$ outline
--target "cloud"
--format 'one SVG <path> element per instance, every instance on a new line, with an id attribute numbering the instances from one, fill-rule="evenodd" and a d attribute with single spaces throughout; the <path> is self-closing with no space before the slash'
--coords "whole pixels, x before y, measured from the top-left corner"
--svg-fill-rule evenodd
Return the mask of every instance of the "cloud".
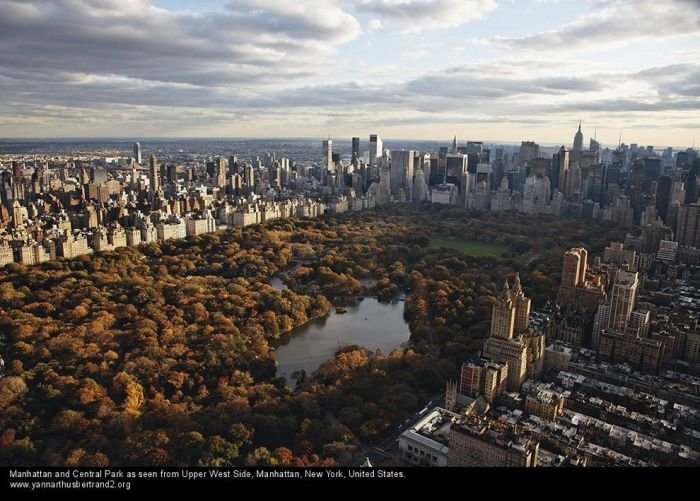
<path id="1" fill-rule="evenodd" d="M 0 74 L 4 100 L 0 105 L 0 130 L 16 130 L 17 124 L 38 131 L 56 126 L 75 134 L 86 129 L 94 136 L 117 127 L 122 136 L 133 130 L 154 135 L 181 134 L 185 131 L 216 135 L 216 130 L 240 129 L 239 135 L 251 135 L 258 129 L 262 135 L 272 135 L 284 125 L 299 133 L 302 129 L 331 128 L 343 117 L 356 126 L 375 126 L 374 121 L 386 120 L 387 126 L 457 123 L 517 123 L 525 126 L 584 118 L 657 125 L 666 121 L 688 123 L 700 108 L 697 86 L 700 64 L 688 63 L 648 68 L 642 71 L 597 73 L 573 76 L 577 62 L 547 61 L 549 73 L 542 77 L 535 60 L 521 58 L 487 61 L 453 67 L 416 76 L 403 82 L 390 81 L 380 83 L 372 76 L 367 83 L 356 81 L 322 85 L 314 84 L 261 89 L 230 88 L 226 86 L 211 86 L 205 93 L 200 86 L 186 83 L 168 83 L 134 79 L 116 75 L 22 73 L 13 77 Z M 395 75 L 398 68 L 381 70 Z M 269 117 L 283 117 L 277 122 L 270 122 Z"/>
<path id="2" fill-rule="evenodd" d="M 408 59 L 419 60 L 423 59 L 428 57 L 430 53 L 427 49 L 417 49 L 415 50 L 402 52 L 401 56 Z"/>
<path id="3" fill-rule="evenodd" d="M 378 50 L 366 51 L 359 23 L 351 13 L 360 11 L 368 32 L 379 27 L 409 31 L 464 22 L 481 13 L 459 11 L 466 5 L 488 7 L 496 2 L 352 0 L 357 10 L 346 0 L 244 0 L 232 1 L 219 13 L 172 11 L 154 6 L 149 0 L 0 0 L 0 134 L 5 135 L 223 135 L 317 135 L 338 128 L 382 125 L 401 127 L 435 125 L 474 123 L 530 125 L 567 123 L 575 117 L 639 124 L 662 132 L 692 122 L 700 109 L 700 68 L 693 48 L 674 54 L 665 65 L 623 71 L 599 59 L 578 60 L 558 53 L 536 58 L 527 54 L 479 59 L 431 71 L 416 70 L 400 57 L 429 58 L 439 40 L 430 36 L 428 42 L 401 37 L 399 47 L 391 47 L 384 36 L 370 36 Z M 618 0 L 596 6 L 598 10 L 627 8 L 628 2 Z M 357 45 L 344 54 L 336 48 L 354 39 Z M 640 8 L 649 15 L 649 0 L 640 0 Z"/>
<path id="4" fill-rule="evenodd" d="M 493 0 L 350 0 L 356 11 L 381 17 L 386 23 L 397 27 L 404 32 L 413 33 L 428 30 L 452 28 L 476 20 L 480 19 L 497 7 L 497 2 Z"/>
<path id="5" fill-rule="evenodd" d="M 568 94 L 573 91 L 580 92 L 600 91 L 603 85 L 594 78 L 588 77 L 573 77 L 563 76 L 537 77 L 521 75 L 513 75 L 510 68 L 500 69 L 495 65 L 487 70 L 474 66 L 452 68 L 441 72 L 419 77 L 407 84 L 407 89 L 416 95 L 435 96 L 459 100 L 465 100 L 489 98 L 516 98 L 526 95 L 554 95 Z"/>
<path id="6" fill-rule="evenodd" d="M 383 24 L 381 20 L 376 18 L 372 18 L 368 23 L 368 30 L 371 32 L 381 31 L 383 28 Z"/>
<path id="7" fill-rule="evenodd" d="M 102 75 L 118 75 L 132 79 L 208 86 L 218 84 L 267 83 L 302 76 L 315 67 L 312 63 L 329 56 L 334 46 L 353 39 L 361 32 L 358 21 L 332 1 L 316 0 L 238 0 L 229 3 L 225 12 L 205 14 L 186 11 L 170 11 L 152 6 L 150 0 L 0 0 L 0 71 L 7 75 L 20 71 L 33 71 L 37 73 L 88 73 Z"/>
<path id="8" fill-rule="evenodd" d="M 565 24 L 557 29 L 519 37 L 494 37 L 491 42 L 508 48 L 553 51 L 559 51 L 563 49 L 589 49 L 599 45 L 616 44 L 635 39 L 646 38 L 663 38 L 700 32 L 700 2 L 696 0 L 670 0 L 662 3 L 657 0 L 633 0 L 621 1 L 599 0 L 593 2 L 593 9 L 572 22 Z"/>

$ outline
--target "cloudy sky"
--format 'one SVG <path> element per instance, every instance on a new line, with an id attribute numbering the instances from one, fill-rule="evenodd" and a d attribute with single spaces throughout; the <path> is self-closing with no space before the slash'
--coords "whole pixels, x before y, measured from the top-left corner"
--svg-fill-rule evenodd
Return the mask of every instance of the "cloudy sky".
<path id="1" fill-rule="evenodd" d="M 460 139 L 516 141 L 531 139 L 546 143 L 569 143 L 580 119 L 586 134 L 609 144 L 617 143 L 619 133 L 627 143 L 682 146 L 700 143 L 700 0 L 60 0 L 0 0 L 0 137 L 45 137 L 84 136 L 347 137 L 377 132 L 386 138 Z"/>

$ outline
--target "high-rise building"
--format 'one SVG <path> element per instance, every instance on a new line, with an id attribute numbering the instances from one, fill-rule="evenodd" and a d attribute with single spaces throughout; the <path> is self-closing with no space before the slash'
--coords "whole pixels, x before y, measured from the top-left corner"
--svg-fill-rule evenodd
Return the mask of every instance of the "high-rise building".
<path id="1" fill-rule="evenodd" d="M 563 193 L 565 189 L 569 167 L 569 152 L 563 145 L 559 151 L 559 152 L 553 155 L 551 167 L 551 173 L 550 178 L 552 190 L 558 190 Z"/>
<path id="2" fill-rule="evenodd" d="M 599 305 L 594 318 L 591 346 L 594 350 L 598 350 L 600 345 L 601 335 L 604 330 L 607 329 L 610 322 L 610 305 L 606 303 Z"/>
<path id="3" fill-rule="evenodd" d="M 333 156 L 333 152 L 332 141 L 330 138 L 322 141 L 322 167 L 327 170 L 334 171 Z"/>
<path id="4" fill-rule="evenodd" d="M 610 316 L 609 327 L 617 330 L 624 331 L 628 324 L 635 304 L 636 296 L 639 284 L 638 273 L 621 270 L 618 274 L 612 290 L 610 301 Z"/>
<path id="5" fill-rule="evenodd" d="M 614 263 L 618 265 L 622 265 L 627 264 L 631 266 L 634 264 L 636 251 L 632 248 L 625 248 L 623 242 L 611 242 L 611 244 L 604 249 L 603 261 L 607 263 Z"/>
<path id="6" fill-rule="evenodd" d="M 159 190 L 161 185 L 160 180 L 160 167 L 156 157 L 153 153 L 150 158 L 149 167 L 150 185 L 151 191 L 155 192 Z"/>
<path id="7" fill-rule="evenodd" d="M 19 201 L 20 200 L 15 199 L 13 203 L 12 209 L 12 219 L 15 229 L 24 228 L 24 210 L 22 206 Z"/>
<path id="8" fill-rule="evenodd" d="M 498 395 L 506 391 L 508 368 L 507 364 L 494 362 L 483 358 L 477 359 L 463 363 L 461 368 L 459 392 L 463 395 L 473 398 L 483 396 L 487 402 L 492 404 Z"/>
<path id="9" fill-rule="evenodd" d="M 427 199 L 427 185 L 423 169 L 419 168 L 416 172 L 413 183 L 413 201 L 417 202 L 421 202 Z"/>
<path id="10" fill-rule="evenodd" d="M 615 363 L 629 363 L 633 368 L 646 372 L 658 373 L 662 366 L 667 365 L 671 362 L 673 348 L 675 341 L 674 336 L 655 333 L 649 336 L 650 320 L 649 310 L 636 310 L 631 313 L 623 331 L 613 326 L 612 313 L 610 318 L 611 324 L 609 329 L 605 329 L 600 333 L 599 358 L 604 361 Z"/>
<path id="11" fill-rule="evenodd" d="M 358 137 L 354 137 L 353 136 L 352 141 L 351 160 L 354 166 L 359 160 L 360 158 L 360 138 Z"/>
<path id="12" fill-rule="evenodd" d="M 369 164 L 373 165 L 381 163 L 383 152 L 383 143 L 381 137 L 377 134 L 371 134 L 369 140 Z"/>
<path id="13" fill-rule="evenodd" d="M 510 296 L 510 291 L 508 281 L 506 281 L 501 296 L 493 307 L 491 319 L 491 337 L 506 339 L 512 339 L 513 337 L 515 322 L 515 307 Z"/>
<path id="14" fill-rule="evenodd" d="M 222 157 L 217 157 L 215 161 L 215 186 L 218 188 L 224 188 L 226 185 L 226 174 L 227 170 L 226 159 Z"/>
<path id="15" fill-rule="evenodd" d="M 655 203 L 656 211 L 659 217 L 666 223 L 668 219 L 668 213 L 671 201 L 673 185 L 673 179 L 669 176 L 662 176 L 657 179 Z"/>
<path id="16" fill-rule="evenodd" d="M 168 183 L 173 185 L 177 184 L 177 166 L 174 164 L 169 164 L 167 167 L 167 179 Z"/>
<path id="17" fill-rule="evenodd" d="M 413 178 L 413 167 L 415 160 L 415 152 L 412 150 L 407 151 L 403 150 L 396 150 L 391 152 L 391 166 L 390 189 L 392 194 L 398 197 L 399 189 L 403 186 L 405 190 L 412 188 Z M 411 186 L 407 185 L 406 181 L 410 182 Z"/>
<path id="18" fill-rule="evenodd" d="M 511 291 L 506 280 L 502 292 L 492 310 L 490 337 L 484 342 L 483 357 L 498 362 L 508 364 L 507 387 L 509 391 L 518 391 L 528 375 L 528 347 L 532 344 L 532 362 L 539 363 L 539 356 L 535 353 L 538 349 L 532 341 L 537 341 L 536 336 L 532 336 L 528 333 L 524 336 L 529 320 L 530 300 L 525 297 L 520 286 L 519 277 L 516 277 L 516 284 Z"/>
<path id="19" fill-rule="evenodd" d="M 514 328 L 515 333 L 522 333 L 528 329 L 531 307 L 531 299 L 525 296 L 521 284 L 519 274 L 516 274 L 513 287 L 511 293 L 511 297 L 515 309 Z"/>
<path id="20" fill-rule="evenodd" d="M 586 276 L 587 270 L 587 251 L 583 248 L 573 248 L 565 253 L 563 261 L 561 283 L 557 297 L 557 301 L 563 305 L 569 305 L 576 308 L 589 309 L 595 311 L 599 303 L 606 300 L 606 291 L 607 277 L 603 274 L 595 274 L 589 281 Z"/>
<path id="21" fill-rule="evenodd" d="M 245 184 L 248 193 L 252 193 L 254 191 L 255 175 L 255 170 L 251 164 L 246 164 L 244 168 L 244 173 L 243 180 Z"/>
<path id="22" fill-rule="evenodd" d="M 538 144 L 532 141 L 522 141 L 519 152 L 518 161 L 519 166 L 524 166 L 531 161 L 531 160 L 540 156 L 540 149 Z"/>
<path id="23" fill-rule="evenodd" d="M 685 183 L 686 187 L 685 199 L 685 203 L 688 204 L 697 202 L 700 195 L 700 158 L 696 158 L 693 162 L 692 165 L 687 174 Z"/>
<path id="24" fill-rule="evenodd" d="M 585 282 L 585 275 L 587 268 L 587 251 L 583 248 L 572 248 L 564 254 L 563 266 L 562 270 L 561 285 L 565 287 L 575 287 Z"/>
<path id="25" fill-rule="evenodd" d="M 108 181 L 109 177 L 107 170 L 103 168 L 92 167 L 90 170 L 90 182 L 96 184 L 100 184 L 104 183 Z"/>
<path id="26" fill-rule="evenodd" d="M 573 146 L 572 150 L 577 152 L 581 152 L 583 149 L 583 135 L 581 129 L 581 122 L 579 122 L 578 130 L 575 135 L 574 138 Z"/>
<path id="27" fill-rule="evenodd" d="M 468 174 L 468 159 L 467 155 L 459 153 L 455 154 L 447 153 L 444 159 L 445 171 L 444 183 L 453 184 L 465 190 L 468 189 L 471 183 L 467 182 L 463 188 L 461 187 L 464 174 Z M 465 195 L 464 190 L 459 194 Z"/>
<path id="28" fill-rule="evenodd" d="M 231 175 L 238 174 L 239 172 L 239 166 L 238 159 L 235 155 L 231 155 L 228 160 L 228 164 L 229 174 Z"/>
<path id="29" fill-rule="evenodd" d="M 676 229 L 676 241 L 681 245 L 692 247 L 700 248 L 700 202 L 680 205 L 678 213 Z"/>
<path id="30" fill-rule="evenodd" d="M 137 163 L 141 164 L 142 162 L 142 155 L 140 142 L 135 142 L 133 146 L 134 159 Z"/>

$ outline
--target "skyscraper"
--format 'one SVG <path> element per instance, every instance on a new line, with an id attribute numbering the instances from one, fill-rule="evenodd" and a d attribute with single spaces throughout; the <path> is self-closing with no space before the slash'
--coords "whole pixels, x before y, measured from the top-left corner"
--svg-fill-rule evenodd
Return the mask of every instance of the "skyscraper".
<path id="1" fill-rule="evenodd" d="M 360 138 L 358 137 L 353 137 L 352 140 L 352 153 L 351 160 L 354 166 L 358 160 L 359 162 L 360 154 Z"/>
<path id="2" fill-rule="evenodd" d="M 427 199 L 427 184 L 426 184 L 424 172 L 422 168 L 418 168 L 415 175 L 413 183 L 413 200 L 416 202 L 421 202 Z"/>
<path id="3" fill-rule="evenodd" d="M 251 164 L 245 164 L 244 171 L 244 178 L 243 180 L 247 189 L 248 194 L 254 192 L 255 182 L 255 170 Z"/>
<path id="4" fill-rule="evenodd" d="M 554 154 L 552 161 L 551 174 L 550 178 L 551 182 L 552 190 L 558 190 L 563 193 L 565 189 L 569 167 L 569 152 L 563 145 L 557 154 Z"/>
<path id="5" fill-rule="evenodd" d="M 463 175 L 468 174 L 468 159 L 467 155 L 459 153 L 455 154 L 447 153 L 444 160 L 445 170 L 444 182 L 456 185 L 456 186 L 461 187 Z M 469 187 L 470 183 L 466 183 L 465 190 Z M 463 191 L 462 195 L 466 195 Z"/>
<path id="6" fill-rule="evenodd" d="M 404 185 L 404 189 L 408 191 L 412 187 L 413 177 L 413 167 L 415 154 L 413 150 L 406 151 L 402 150 L 392 151 L 391 158 L 391 168 L 390 187 L 391 193 L 397 196 L 400 188 Z M 411 186 L 407 186 L 405 181 L 411 182 Z"/>
<path id="7" fill-rule="evenodd" d="M 226 184 L 226 170 L 227 172 L 226 160 L 222 157 L 218 157 L 216 160 L 216 187 L 221 188 L 225 188 Z"/>
<path id="8" fill-rule="evenodd" d="M 514 284 L 511 292 L 511 296 L 515 309 L 514 331 L 517 333 L 522 333 L 526 331 L 528 327 L 531 307 L 531 299 L 526 297 L 523 292 L 520 280 L 519 273 L 516 274 Z"/>
<path id="9" fill-rule="evenodd" d="M 140 142 L 135 142 L 133 146 L 133 150 L 134 156 L 135 161 L 140 164 L 142 163 L 142 155 Z"/>
<path id="10" fill-rule="evenodd" d="M 167 167 L 167 179 L 168 183 L 173 185 L 177 184 L 177 166 L 174 164 L 169 164 Z"/>
<path id="11" fill-rule="evenodd" d="M 510 289 L 507 281 L 506 281 L 500 298 L 497 301 L 492 310 L 491 323 L 491 337 L 512 340 L 515 324 L 515 307 L 510 297 Z"/>
<path id="12" fill-rule="evenodd" d="M 531 160 L 535 158 L 539 157 L 539 153 L 540 149 L 538 144 L 532 141 L 522 141 L 521 144 L 518 156 L 518 165 L 523 166 Z"/>
<path id="13" fill-rule="evenodd" d="M 602 332 L 607 329 L 610 322 L 610 306 L 607 302 L 599 305 L 595 315 L 592 334 L 591 347 L 595 350 L 599 350 L 601 337 Z"/>
<path id="14" fill-rule="evenodd" d="M 332 158 L 333 154 L 332 141 L 330 138 L 326 140 L 323 140 L 322 145 L 322 166 L 327 170 L 333 170 L 333 160 Z"/>
<path id="15" fill-rule="evenodd" d="M 492 310 L 490 337 L 484 342 L 483 356 L 494 361 L 507 364 L 508 368 L 507 385 L 509 391 L 519 391 L 520 387 L 527 377 L 528 369 L 528 339 L 524 335 L 529 319 L 530 300 L 524 296 L 521 289 L 518 276 L 514 290 L 509 289 L 507 280 L 502 292 Z"/>
<path id="16" fill-rule="evenodd" d="M 686 185 L 686 190 L 685 203 L 690 204 L 698 201 L 700 194 L 700 189 L 699 185 L 700 179 L 700 158 L 698 158 L 693 161 L 692 165 L 687 174 L 685 183 Z"/>
<path id="17" fill-rule="evenodd" d="M 557 301 L 563 305 L 570 305 L 576 308 L 596 310 L 600 302 L 606 300 L 607 276 L 603 274 L 593 274 L 587 278 L 587 251 L 583 248 L 572 248 L 564 254 L 562 270 L 561 283 L 557 297 Z"/>
<path id="18" fill-rule="evenodd" d="M 369 162 L 373 165 L 379 163 L 381 160 L 383 152 L 383 144 L 382 140 L 379 135 L 375 134 L 371 134 L 369 140 Z"/>
<path id="19" fill-rule="evenodd" d="M 610 317 L 609 326 L 610 328 L 622 331 L 626 328 L 635 305 L 636 295 L 639 284 L 637 272 L 618 271 L 616 280 L 613 286 L 610 302 Z"/>
<path id="20" fill-rule="evenodd" d="M 690 204 L 684 204 L 680 205 L 677 221 L 676 232 L 676 241 L 685 246 L 694 247 L 700 247 L 700 203 L 694 203 Z"/>
<path id="21" fill-rule="evenodd" d="M 669 176 L 662 176 L 657 179 L 655 202 L 656 211 L 659 217 L 666 223 L 668 219 L 668 213 L 671 201 L 673 182 L 672 178 Z"/>
<path id="22" fill-rule="evenodd" d="M 587 251 L 583 248 L 572 248 L 564 254 L 561 282 L 562 287 L 575 287 L 581 284 L 585 283 L 585 276 L 587 265 Z"/>
<path id="23" fill-rule="evenodd" d="M 153 192 L 158 191 L 160 187 L 160 167 L 156 157 L 153 153 L 150 158 L 150 167 L 149 171 L 150 179 L 150 187 Z"/>
<path id="24" fill-rule="evenodd" d="M 573 151 L 575 151 L 579 152 L 583 150 L 583 135 L 581 129 L 581 122 L 579 122 L 579 126 L 577 131 L 574 137 L 573 147 Z"/>

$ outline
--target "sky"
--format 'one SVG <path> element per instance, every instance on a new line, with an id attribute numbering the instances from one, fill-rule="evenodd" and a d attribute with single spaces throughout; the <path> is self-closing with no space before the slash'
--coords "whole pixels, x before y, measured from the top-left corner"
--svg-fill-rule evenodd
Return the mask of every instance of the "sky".
<path id="1" fill-rule="evenodd" d="M 685 147 L 700 143 L 700 0 L 56 0 L 0 0 L 0 137 L 364 137 L 378 132 L 383 138 L 504 141 L 534 140 L 543 143 L 570 144 L 580 119 L 586 140 L 595 135 L 603 144 L 636 143 L 643 145 Z"/>

